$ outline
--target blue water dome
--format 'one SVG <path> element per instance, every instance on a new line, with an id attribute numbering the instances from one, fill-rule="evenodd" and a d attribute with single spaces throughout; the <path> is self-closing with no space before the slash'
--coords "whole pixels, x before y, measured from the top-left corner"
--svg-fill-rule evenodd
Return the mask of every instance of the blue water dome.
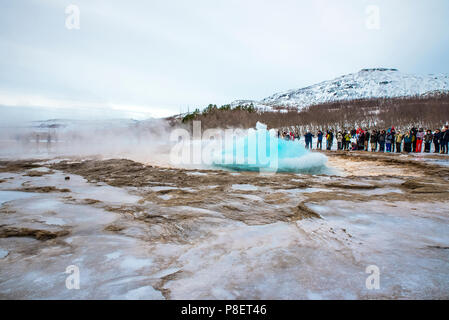
<path id="1" fill-rule="evenodd" d="M 268 131 L 266 125 L 258 122 L 255 129 L 249 129 L 245 135 L 235 137 L 233 143 L 226 142 L 222 152 L 214 155 L 213 165 L 219 167 L 237 171 L 266 172 L 290 172 L 314 174 L 322 174 L 326 172 L 327 168 L 327 157 L 320 153 L 309 152 L 299 141 L 290 141 L 278 138 L 276 130 L 272 129 Z"/>

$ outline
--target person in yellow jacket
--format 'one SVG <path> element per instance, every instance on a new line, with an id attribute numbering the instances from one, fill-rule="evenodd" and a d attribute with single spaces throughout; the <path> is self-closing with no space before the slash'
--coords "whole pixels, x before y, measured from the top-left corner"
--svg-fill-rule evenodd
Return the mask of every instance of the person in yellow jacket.
<path id="1" fill-rule="evenodd" d="M 350 149 L 351 137 L 350 133 L 348 132 L 346 132 L 344 138 L 344 148 L 345 150 L 349 150 Z"/>
<path id="2" fill-rule="evenodd" d="M 403 139 L 403 134 L 398 130 L 395 135 L 396 151 L 397 153 L 401 153 L 401 147 Z"/>

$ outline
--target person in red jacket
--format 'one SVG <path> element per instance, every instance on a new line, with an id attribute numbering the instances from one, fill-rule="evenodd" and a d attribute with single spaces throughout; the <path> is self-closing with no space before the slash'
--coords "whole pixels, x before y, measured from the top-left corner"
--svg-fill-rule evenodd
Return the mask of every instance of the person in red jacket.
<path id="1" fill-rule="evenodd" d="M 420 128 L 416 135 L 416 151 L 417 153 L 421 153 L 422 151 L 422 146 L 425 134 L 425 133 L 423 129 L 424 128 Z"/>

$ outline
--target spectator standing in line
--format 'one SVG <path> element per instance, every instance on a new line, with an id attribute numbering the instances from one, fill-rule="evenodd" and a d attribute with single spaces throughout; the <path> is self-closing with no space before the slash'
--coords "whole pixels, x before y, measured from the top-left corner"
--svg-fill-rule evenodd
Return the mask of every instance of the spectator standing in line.
<path id="1" fill-rule="evenodd" d="M 401 153 L 402 149 L 401 147 L 403 139 L 403 136 L 399 130 L 398 130 L 396 134 L 395 135 L 395 141 L 396 149 L 396 153 Z"/>
<path id="2" fill-rule="evenodd" d="M 350 132 L 348 131 L 346 131 L 344 137 L 344 146 L 345 150 L 350 150 L 351 136 Z"/>
<path id="3" fill-rule="evenodd" d="M 343 135 L 341 131 L 340 130 L 337 134 L 336 138 L 337 140 L 337 149 L 339 150 L 343 150 Z"/>
<path id="4" fill-rule="evenodd" d="M 334 137 L 334 135 L 332 131 L 331 130 L 327 132 L 327 137 L 326 135 L 327 143 L 327 150 L 331 150 L 332 148 Z"/>
<path id="5" fill-rule="evenodd" d="M 424 137 L 424 146 L 425 144 L 424 152 L 426 153 L 430 153 L 431 151 L 431 145 L 433 141 L 433 137 L 434 138 L 432 133 L 431 130 L 427 130 L 427 131 Z"/>
<path id="6" fill-rule="evenodd" d="M 417 153 L 421 153 L 422 151 L 422 146 L 425 134 L 425 133 L 423 129 L 424 128 L 420 128 L 416 135 L 416 151 Z"/>
<path id="7" fill-rule="evenodd" d="M 366 130 L 365 128 L 364 148 L 365 151 L 369 151 L 369 144 L 370 138 L 370 134 L 367 128 Z"/>
<path id="8" fill-rule="evenodd" d="M 312 149 L 312 140 L 314 136 L 309 130 L 305 135 L 305 141 L 306 149 Z"/>
<path id="9" fill-rule="evenodd" d="M 411 131 L 409 132 L 407 132 L 404 137 L 404 151 L 408 153 L 410 153 L 412 150 L 412 145 L 413 135 Z"/>
<path id="10" fill-rule="evenodd" d="M 413 127 L 411 130 L 412 144 L 412 152 L 416 153 L 417 141 L 417 132 L 418 132 L 416 128 Z"/>
<path id="11" fill-rule="evenodd" d="M 440 143 L 441 145 L 441 153 L 444 154 L 448 154 L 449 135 L 449 126 L 446 125 L 441 133 Z"/>
<path id="12" fill-rule="evenodd" d="M 384 130 L 382 130 L 378 137 L 379 148 L 379 152 L 385 152 L 386 135 L 386 131 Z"/>
<path id="13" fill-rule="evenodd" d="M 394 134 L 392 132 L 391 128 L 389 128 L 385 139 L 386 145 L 386 152 L 392 153 L 392 146 L 394 142 Z"/>
<path id="14" fill-rule="evenodd" d="M 373 130 L 371 133 L 370 138 L 371 148 L 371 152 L 375 152 L 377 151 L 378 135 L 377 131 L 378 130 L 374 129 Z"/>
<path id="15" fill-rule="evenodd" d="M 323 133 L 322 131 L 321 131 L 322 130 L 318 131 L 317 136 L 317 149 L 322 150 Z"/>
<path id="16" fill-rule="evenodd" d="M 435 149 L 434 153 L 440 153 L 440 143 L 441 133 L 439 129 L 436 129 L 435 131 L 433 140 Z"/>
<path id="17" fill-rule="evenodd" d="M 391 133 L 393 134 L 392 151 L 393 152 L 395 152 L 395 145 L 396 147 L 395 139 L 396 131 L 394 125 L 391 129 Z"/>

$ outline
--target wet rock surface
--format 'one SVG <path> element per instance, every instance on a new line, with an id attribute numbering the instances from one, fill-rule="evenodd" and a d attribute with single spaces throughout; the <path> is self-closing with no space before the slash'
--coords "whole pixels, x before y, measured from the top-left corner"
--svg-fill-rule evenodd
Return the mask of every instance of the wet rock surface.
<path id="1" fill-rule="evenodd" d="M 0 258 L 0 298 L 49 298 L 72 299 L 84 298 L 213 299 L 324 299 L 447 298 L 449 290 L 448 252 L 449 242 L 448 188 L 449 168 L 433 163 L 420 161 L 411 156 L 337 152 L 329 154 L 329 164 L 340 172 L 334 175 L 311 175 L 284 173 L 272 175 L 216 170 L 192 170 L 156 167 L 124 159 L 46 161 L 0 161 Z M 365 289 L 366 267 L 375 264 L 382 270 L 382 288 L 376 292 Z M 80 268 L 81 290 L 65 289 L 66 266 L 75 265 Z"/>

